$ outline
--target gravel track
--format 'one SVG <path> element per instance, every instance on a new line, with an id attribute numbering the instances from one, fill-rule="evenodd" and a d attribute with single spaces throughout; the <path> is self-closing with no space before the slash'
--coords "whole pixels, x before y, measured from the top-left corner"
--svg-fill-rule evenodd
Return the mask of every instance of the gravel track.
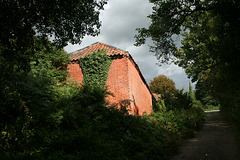
<path id="1" fill-rule="evenodd" d="M 232 131 L 230 127 L 224 118 L 220 113 L 220 112 L 216 110 L 217 111 L 210 111 L 206 112 L 207 115 L 207 119 L 201 131 L 198 132 L 195 137 L 190 139 L 179 149 L 179 153 L 178 154 L 174 156 L 172 160 L 240 160 L 240 148 L 237 143 Z"/>

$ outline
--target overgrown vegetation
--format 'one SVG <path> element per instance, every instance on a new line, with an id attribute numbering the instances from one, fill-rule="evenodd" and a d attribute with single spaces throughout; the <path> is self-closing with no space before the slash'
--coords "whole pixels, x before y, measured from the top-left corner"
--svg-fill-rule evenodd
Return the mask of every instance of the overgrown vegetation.
<path id="1" fill-rule="evenodd" d="M 203 107 L 202 103 L 195 98 L 195 93 L 190 89 L 192 88 L 190 82 L 189 85 L 189 92 L 185 92 L 182 88 L 182 90 L 176 90 L 173 92 L 166 94 L 162 95 L 162 99 L 156 102 L 155 113 L 151 115 L 157 114 L 156 115 L 160 114 L 160 115 L 165 118 L 161 118 L 164 120 L 169 120 L 168 123 L 171 124 L 172 122 L 174 127 L 170 127 L 170 131 L 171 130 L 173 134 L 180 134 L 178 135 L 174 135 L 180 138 L 192 136 L 193 136 L 196 131 L 196 130 L 200 129 L 204 122 L 206 117 L 205 118 L 205 114 L 203 111 Z"/>
<path id="2" fill-rule="evenodd" d="M 83 83 L 86 84 L 94 86 L 95 85 L 104 87 L 106 83 L 108 75 L 108 72 L 112 62 L 112 59 L 109 55 L 108 57 L 106 51 L 102 50 L 97 51 L 99 52 L 94 52 L 85 56 L 84 58 L 80 58 L 79 61 L 80 67 L 82 68 L 83 76 Z"/>
<path id="3" fill-rule="evenodd" d="M 204 119 L 204 113 L 197 107 L 179 107 L 176 97 L 171 98 L 171 108 L 163 101 L 159 102 L 159 111 L 144 117 L 128 115 L 125 107 L 117 111 L 114 106 L 106 106 L 105 98 L 108 94 L 101 84 L 91 85 L 85 85 L 80 88 L 66 82 L 67 75 L 66 68 L 69 61 L 68 55 L 62 50 L 57 48 L 65 46 L 67 42 L 78 43 L 86 34 L 94 36 L 99 33 L 100 22 L 98 18 L 99 12 L 103 7 L 105 0 L 94 1 L 72 1 L 67 2 L 62 0 L 56 1 L 15 1 L 1 1 L 1 31 L 0 52 L 0 91 L 0 157 L 4 160 L 19 159 L 17 160 L 34 159 L 38 160 L 47 159 L 53 160 L 58 159 L 72 160 L 77 159 L 91 160 L 96 159 L 113 159 L 117 160 L 127 159 L 131 160 L 138 159 L 167 159 L 176 149 L 182 138 L 192 135 Z M 58 47 L 54 46 L 45 37 L 53 35 L 53 41 Z M 91 79 L 86 81 L 91 83 Z"/>
<path id="4" fill-rule="evenodd" d="M 157 103 L 160 108 L 158 112 L 143 116 L 144 117 L 128 115 L 125 105 L 119 110 L 114 106 L 109 106 L 105 101 L 105 97 L 109 95 L 100 83 L 93 85 L 84 85 L 80 87 L 75 86 L 66 82 L 67 73 L 65 70 L 69 60 L 68 55 L 63 51 L 57 49 L 48 42 L 48 48 L 39 45 L 39 50 L 31 60 L 29 73 L 23 76 L 21 71 L 16 75 L 23 78 L 15 80 L 16 86 L 14 90 L 6 85 L 1 103 L 1 108 L 0 112 L 1 116 L 0 145 L 1 149 L 0 153 L 1 159 L 65 159 L 69 160 L 80 159 L 88 160 L 97 159 L 128 159 L 132 160 L 137 159 L 168 159 L 176 150 L 181 143 L 183 138 L 191 136 L 201 127 L 204 117 L 203 111 L 196 107 L 179 107 L 176 98 L 176 103 L 172 103 L 171 107 L 165 106 L 164 101 Z M 8 83 L 8 81 L 3 82 Z"/>
<path id="5" fill-rule="evenodd" d="M 150 38 L 154 41 L 154 45 L 150 49 L 155 52 L 158 59 L 162 62 L 169 62 L 170 59 L 176 64 L 184 69 L 186 73 L 192 80 L 196 82 L 197 95 L 200 95 L 200 99 L 207 109 L 210 101 L 210 106 L 220 104 L 220 108 L 225 114 L 235 125 L 240 131 L 240 120 L 239 116 L 240 112 L 240 98 L 239 94 L 240 88 L 240 74 L 239 70 L 240 66 L 239 59 L 240 61 L 240 25 L 239 21 L 240 17 L 240 1 L 232 0 L 196 0 L 192 1 L 186 0 L 179 1 L 173 0 L 150 0 L 153 5 L 153 12 L 149 17 L 152 23 L 146 28 L 138 29 L 139 33 L 136 37 L 136 45 L 145 44 L 146 38 Z M 176 42 L 176 36 L 181 36 L 181 45 L 179 46 Z"/>

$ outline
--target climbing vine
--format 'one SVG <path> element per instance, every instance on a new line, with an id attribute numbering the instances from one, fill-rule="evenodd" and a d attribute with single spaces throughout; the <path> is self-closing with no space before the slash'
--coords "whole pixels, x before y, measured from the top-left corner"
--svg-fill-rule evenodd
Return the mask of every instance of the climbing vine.
<path id="1" fill-rule="evenodd" d="M 86 55 L 84 58 L 79 59 L 79 63 L 83 73 L 83 82 L 84 84 L 93 85 L 104 86 L 106 83 L 108 75 L 108 72 L 112 62 L 112 58 L 108 56 L 105 50 L 99 50 L 96 52 L 94 52 L 91 54 Z"/>

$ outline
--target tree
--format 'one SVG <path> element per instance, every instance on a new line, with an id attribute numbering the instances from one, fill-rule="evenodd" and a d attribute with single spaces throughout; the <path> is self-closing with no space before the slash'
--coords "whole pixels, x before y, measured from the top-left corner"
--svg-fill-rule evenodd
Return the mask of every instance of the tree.
<path id="1" fill-rule="evenodd" d="M 184 68 L 188 76 L 198 83 L 197 87 L 201 87 L 201 89 L 205 89 L 208 94 L 219 100 L 222 106 L 226 107 L 230 106 L 236 110 L 239 110 L 240 101 L 239 96 L 240 73 L 238 70 L 240 66 L 239 62 L 240 58 L 240 37 L 238 36 L 240 33 L 240 25 L 239 21 L 240 17 L 240 2 L 233 0 L 182 0 L 184 1 L 170 0 L 165 1 L 157 0 L 150 0 L 154 5 L 153 12 L 149 17 L 152 21 L 151 25 L 147 28 L 138 29 L 139 33 L 136 37 L 136 45 L 144 44 L 146 39 L 150 37 L 154 41 L 154 45 L 150 49 L 155 52 L 157 57 L 164 62 L 170 61 L 170 59 L 181 67 Z M 182 46 L 178 47 L 174 40 L 178 36 L 182 36 Z"/>
<path id="2" fill-rule="evenodd" d="M 175 82 L 171 79 L 168 78 L 164 75 L 159 75 L 159 76 L 154 78 L 154 79 L 150 81 L 150 85 L 149 86 L 152 92 L 154 93 L 161 94 L 170 93 L 174 93 L 176 90 L 175 86 Z"/>
<path id="3" fill-rule="evenodd" d="M 192 101 L 196 100 L 195 93 L 196 92 L 192 90 L 192 86 L 190 80 L 189 82 L 189 93 L 188 93 L 190 98 L 192 99 L 190 100 L 194 100 Z"/>
<path id="4" fill-rule="evenodd" d="M 99 32 L 101 24 L 99 21 L 99 11 L 102 10 L 106 0 L 74 0 L 70 1 L 58 0 L 54 0 L 50 1 L 46 0 L 0 0 L 0 26 L 1 30 L 0 35 L 0 68 L 1 72 L 0 77 L 0 125 L 1 131 L 0 138 L 1 140 L 0 147 L 8 153 L 22 150 L 29 140 L 32 134 L 29 126 L 33 119 L 44 124 L 50 113 L 52 113 L 60 97 L 64 97 L 62 92 L 58 92 L 64 84 L 67 74 L 66 67 L 69 61 L 67 53 L 60 49 L 65 46 L 68 42 L 73 44 L 80 43 L 82 38 L 86 35 L 96 36 Z M 51 36 L 51 42 L 47 41 Z"/>
<path id="5" fill-rule="evenodd" d="M 98 34 L 101 24 L 99 21 L 99 11 L 102 10 L 106 0 L 76 0 L 72 1 L 56 0 L 51 1 L 43 0 L 0 0 L 0 26 L 1 30 L 0 35 L 0 71 L 1 69 L 0 79 L 1 101 L 0 99 L 1 128 L 19 132 L 15 133 L 21 135 L 21 130 L 27 120 L 29 107 L 27 103 L 35 102 L 35 100 L 47 97 L 47 101 L 39 100 L 39 104 L 51 101 L 56 98 L 51 94 L 53 84 L 60 80 L 65 81 L 66 75 L 64 68 L 66 68 L 68 57 L 61 53 L 64 51 L 58 49 L 63 47 L 69 42 L 73 44 L 80 43 L 82 38 L 86 35 L 94 36 Z M 34 93 L 35 97 L 26 95 L 27 92 Z M 59 71 L 55 67 L 63 67 Z M 51 37 L 51 44 L 47 39 Z M 36 108 L 40 108 L 36 102 Z M 33 69 L 35 73 L 33 75 Z M 46 96 L 50 94 L 52 96 Z"/>
<path id="6" fill-rule="evenodd" d="M 0 37 L 0 49 L 2 57 L 9 62 L 13 62 L 13 64 L 18 64 L 18 68 L 24 68 L 29 67 L 29 58 L 35 52 L 34 43 L 35 36 L 41 39 L 45 39 L 48 37 L 52 37 L 53 43 L 60 47 L 65 47 L 69 41 L 71 44 L 80 43 L 82 38 L 86 35 L 96 36 L 99 32 L 101 24 L 99 21 L 99 10 L 102 10 L 106 0 L 101 0 L 97 1 L 93 0 L 73 0 L 75 1 L 55 0 L 51 1 L 45 0 L 37 0 L 39 1 L 29 0 L 25 1 L 19 0 L 1 0 L 0 5 L 0 19 L 1 23 L 0 26 L 1 30 Z"/>
<path id="7" fill-rule="evenodd" d="M 56 106 L 61 102 L 62 106 L 65 102 L 60 100 L 66 98 L 68 94 L 67 87 L 65 87 L 67 75 L 66 67 L 70 61 L 69 56 L 66 52 L 61 49 L 58 49 L 49 42 L 41 43 L 43 40 L 34 39 L 35 43 L 38 44 L 39 51 L 35 53 L 30 62 L 30 71 L 26 73 L 18 72 L 20 73 L 11 73 L 3 72 L 0 81 L 1 79 L 0 107 L 0 133 L 5 133 L 0 135 L 1 140 L 0 145 L 2 149 L 1 154 L 7 154 L 20 151 L 21 153 L 29 144 L 31 139 L 38 127 L 44 126 L 46 127 L 46 123 L 51 119 L 51 115 L 60 110 Z M 8 68 L 7 63 L 4 67 Z"/>
<path id="8" fill-rule="evenodd" d="M 203 83 L 204 82 L 199 81 L 196 86 L 197 89 L 195 91 L 197 100 L 199 100 L 204 106 L 204 108 L 208 108 L 210 106 L 217 106 L 219 104 L 213 96 L 211 96 Z"/>

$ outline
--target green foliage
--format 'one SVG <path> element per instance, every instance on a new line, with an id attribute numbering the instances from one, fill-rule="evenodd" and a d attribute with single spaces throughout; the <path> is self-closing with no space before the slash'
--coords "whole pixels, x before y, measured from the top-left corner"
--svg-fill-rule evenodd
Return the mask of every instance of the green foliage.
<path id="1" fill-rule="evenodd" d="M 166 109 L 165 101 L 163 100 L 159 100 L 155 103 L 157 104 L 155 104 L 157 109 L 155 109 L 155 112 L 161 112 L 165 113 L 167 108 Z"/>
<path id="2" fill-rule="evenodd" d="M 101 0 L 96 2 L 90 1 L 71 1 L 67 2 L 62 0 L 54 1 L 26 1 L 16 0 L 4 1 L 0 1 L 0 19 L 1 23 L 0 46 L 0 68 L 1 72 L 0 79 L 1 82 L 0 87 L 0 128 L 7 132 L 8 141 L 15 145 L 9 147 L 17 146 L 16 150 L 23 148 L 27 141 L 27 137 L 23 138 L 31 120 L 32 116 L 31 110 L 45 110 L 51 108 L 59 97 L 56 90 L 60 89 L 63 84 L 58 81 L 65 81 L 66 71 L 65 71 L 68 59 L 66 53 L 63 57 L 62 51 L 58 50 L 51 45 L 47 39 L 50 35 L 53 43 L 60 47 L 66 46 L 67 42 L 73 43 L 80 43 L 82 38 L 87 34 L 94 36 L 98 34 L 100 26 L 99 17 L 99 12 L 107 1 Z M 6 148 L 7 144 L 1 147 Z M 57 71 L 56 67 L 61 67 Z"/>
<path id="3" fill-rule="evenodd" d="M 168 155 L 170 157 L 175 153 L 176 153 L 179 146 L 183 143 L 184 139 L 192 137 L 202 126 L 206 118 L 206 116 L 202 109 L 194 107 L 195 108 L 185 109 L 176 109 L 165 112 L 157 112 L 145 117 L 149 122 L 154 124 L 156 128 L 160 128 L 164 130 L 163 134 L 164 138 L 165 146 L 165 151 Z"/>
<path id="4" fill-rule="evenodd" d="M 187 92 L 184 92 L 184 90 L 178 90 L 174 93 L 169 94 L 165 94 L 162 98 L 163 99 L 168 110 L 181 109 L 188 109 L 192 107 L 192 101 Z"/>
<path id="5" fill-rule="evenodd" d="M 169 120 L 174 119 L 175 114 L 169 113 L 168 120 L 162 120 L 163 116 L 156 117 L 154 121 L 147 117 L 132 116 L 127 114 L 122 105 L 122 110 L 117 110 L 112 107 L 108 108 L 105 99 L 108 93 L 103 88 L 93 84 L 105 84 L 107 73 L 107 66 L 111 64 L 109 59 L 103 54 L 99 54 L 97 61 L 91 61 L 91 65 L 102 62 L 104 65 L 100 68 L 92 70 L 96 75 L 102 77 L 90 85 L 85 85 L 80 88 L 66 82 L 67 73 L 66 68 L 69 61 L 68 55 L 63 50 L 59 50 L 46 39 L 47 36 L 53 36 L 53 42 L 59 46 L 64 46 L 67 42 L 74 43 L 79 43 L 86 34 L 94 36 L 98 34 L 100 25 L 98 17 L 99 13 L 106 1 L 105 0 L 95 1 L 65 1 L 61 0 L 57 1 L 17 1 L 1 1 L 0 10 L 1 29 L 0 42 L 0 67 L 1 71 L 0 80 L 0 149 L 0 155 L 1 159 L 35 159 L 39 160 L 46 159 L 82 159 L 86 160 L 99 159 L 113 159 L 118 160 L 127 159 L 131 160 L 138 159 L 167 159 L 174 149 L 177 142 L 173 140 L 177 135 L 178 130 L 174 130 L 176 123 Z M 162 105 L 161 111 L 165 112 L 164 102 Z M 195 123 L 190 125 L 186 122 L 190 127 L 195 126 Z M 161 124 L 158 119 L 165 122 Z"/>
<path id="6" fill-rule="evenodd" d="M 30 69 L 30 62 L 32 57 L 38 50 L 35 40 L 44 41 L 41 45 L 45 45 L 44 43 L 48 37 L 51 37 L 51 42 L 60 48 L 66 46 L 68 42 L 73 44 L 80 43 L 83 37 L 87 35 L 95 36 L 99 34 L 99 29 L 101 25 L 99 18 L 99 11 L 103 9 L 104 4 L 106 4 L 106 0 L 92 1 L 82 0 L 78 0 L 66 2 L 65 0 L 55 0 L 49 1 L 45 0 L 41 1 L 30 1 L 14 0 L 6 1 L 0 1 L 0 19 L 1 23 L 0 46 L 0 55 L 1 59 L 4 63 L 3 66 L 9 65 L 1 71 L 16 74 L 15 72 L 28 72 Z"/>
<path id="7" fill-rule="evenodd" d="M 196 96 L 197 100 L 198 100 L 203 104 L 205 109 L 206 109 L 210 106 L 218 106 L 219 104 L 219 102 L 212 96 L 210 94 L 205 87 L 203 83 L 203 81 L 199 81 L 196 85 Z"/>
<path id="8" fill-rule="evenodd" d="M 159 75 L 159 76 L 154 78 L 154 79 L 150 81 L 150 83 L 149 87 L 153 93 L 161 94 L 165 94 L 174 93 L 176 90 L 174 81 L 168 78 L 164 75 Z"/>
<path id="9" fill-rule="evenodd" d="M 127 159 L 131 160 L 140 159 L 151 159 L 155 160 L 162 159 L 167 159 L 176 151 L 176 147 L 180 144 L 182 138 L 192 135 L 195 131 L 202 123 L 201 111 L 196 108 L 187 110 L 176 110 L 167 112 L 164 101 L 159 102 L 160 112 L 147 115 L 142 117 L 129 115 L 123 102 L 121 111 L 114 107 L 108 107 L 105 98 L 108 94 L 105 89 L 96 85 L 85 85 L 78 87 L 65 82 L 67 72 L 59 69 L 58 65 L 55 65 L 57 61 L 63 68 L 69 62 L 68 55 L 64 52 L 53 47 L 49 46 L 49 53 L 45 55 L 45 48 L 35 54 L 36 56 L 31 63 L 31 70 L 28 75 L 18 82 L 18 86 L 15 94 L 8 94 L 9 96 L 13 95 L 13 100 L 8 103 L 15 101 L 14 105 L 22 106 L 22 110 L 18 111 L 21 114 L 14 115 L 4 105 L 5 109 L 0 111 L 3 116 L 5 112 L 9 116 L 11 121 L 0 121 L 1 128 L 0 133 L 1 142 L 0 143 L 1 150 L 0 155 L 2 159 L 66 159 L 70 160 L 79 159 L 89 160 L 96 159 L 114 159 L 118 160 Z M 16 119 L 11 118 L 16 116 Z"/>
<path id="10" fill-rule="evenodd" d="M 6 150 L 2 157 L 5 159 L 81 159 L 87 160 L 96 159 L 148 159 L 168 159 L 176 150 L 182 139 L 192 135 L 201 125 L 204 117 L 202 111 L 195 108 L 187 110 L 176 110 L 167 112 L 162 109 L 161 112 L 142 117 L 129 115 L 119 110 L 112 108 L 107 108 L 104 99 L 107 92 L 98 87 L 88 86 L 84 86 L 79 88 L 64 86 L 71 89 L 64 89 L 62 92 L 68 91 L 68 96 L 64 96 L 54 105 L 49 105 L 52 109 L 57 108 L 51 112 L 44 112 L 46 117 L 41 117 L 41 121 L 33 121 L 31 127 L 31 135 L 28 139 L 28 143 L 20 151 L 12 147 L 16 144 L 11 144 L 11 149 Z M 32 118 L 38 117 L 40 111 L 36 112 L 32 111 Z M 2 132 L 4 136 L 7 134 Z"/>
<path id="11" fill-rule="evenodd" d="M 31 60 L 31 70 L 27 74 L 21 71 L 17 73 L 14 71 L 12 76 L 10 73 L 3 74 L 4 76 L 11 75 L 7 77 L 1 77 L 2 83 L 1 87 L 3 88 L 3 95 L 0 101 L 1 106 L 0 115 L 1 118 L 0 123 L 1 132 L 6 133 L 5 136 L 1 135 L 2 140 L 0 144 L 3 148 L 2 152 L 10 153 L 11 150 L 15 152 L 20 151 L 27 146 L 34 132 L 33 126 L 37 123 L 39 126 L 43 126 L 46 122 L 47 117 L 52 113 L 56 111 L 55 104 L 58 100 L 59 96 L 63 97 L 61 92 L 58 92 L 63 88 L 63 84 L 59 81 L 65 81 L 68 72 L 64 70 L 69 62 L 70 61 L 66 52 L 57 49 L 49 43 L 46 49 L 44 46 L 38 45 L 39 50 Z M 36 38 L 36 43 L 38 41 Z"/>
<path id="12" fill-rule="evenodd" d="M 209 111 L 216 110 L 220 110 L 220 107 L 218 106 L 208 106 L 204 108 L 204 111 Z"/>
<path id="13" fill-rule="evenodd" d="M 100 86 L 104 86 L 106 83 L 108 75 L 108 72 L 111 65 L 112 61 L 111 57 L 107 56 L 107 55 L 106 51 L 102 50 L 97 51 L 99 52 L 94 52 L 91 54 L 86 55 L 84 58 L 79 59 L 79 62 L 80 66 L 82 69 L 84 80 L 83 78 L 83 83 L 86 84 L 93 86 L 96 85 Z"/>
<path id="14" fill-rule="evenodd" d="M 106 92 L 98 87 L 88 86 L 84 86 L 80 88 L 72 88 L 69 90 L 72 96 L 64 96 L 64 98 L 48 106 L 51 112 L 46 112 L 42 109 L 37 111 L 31 110 L 31 116 L 33 120 L 30 123 L 31 134 L 26 145 L 21 147 L 21 149 L 16 149 L 17 144 L 12 143 L 6 135 L 11 134 L 5 130 L 1 131 L 2 137 L 9 146 L 9 147 L 2 151 L 1 157 L 5 159 L 46 159 L 44 158 L 53 159 L 120 159 L 165 159 L 167 155 L 164 148 L 163 131 L 159 128 L 155 128 L 153 124 L 138 116 L 132 116 L 122 112 L 113 108 L 107 108 L 104 99 Z M 42 121 L 35 121 L 38 117 Z M 40 117 L 39 116 L 43 111 L 44 115 Z M 68 90 L 62 90 L 65 92 Z"/>
<path id="15" fill-rule="evenodd" d="M 231 101 L 232 98 L 236 99 L 235 94 L 229 96 L 230 94 L 235 92 L 239 83 L 239 72 L 235 69 L 240 67 L 238 63 L 234 60 L 239 59 L 238 53 L 240 52 L 240 48 L 236 46 L 240 42 L 239 37 L 235 37 L 235 35 L 239 30 L 236 21 L 234 15 L 226 21 L 226 17 L 224 17 L 228 15 L 223 15 L 222 10 L 221 13 L 216 14 L 217 11 L 211 11 L 213 12 L 208 12 L 198 17 L 197 21 L 188 24 L 191 31 L 190 33 L 186 33 L 183 42 L 184 46 L 179 50 L 179 54 L 181 61 L 179 64 L 184 68 L 185 68 L 188 75 L 193 77 L 193 80 L 198 80 L 197 88 L 201 92 L 205 92 L 205 96 L 210 98 L 211 97 L 223 105 L 224 105 L 224 101 Z M 228 4 L 225 9 L 226 13 L 232 14 L 232 12 L 237 12 L 239 6 L 236 8 L 230 5 L 234 4 Z M 233 26 L 236 27 L 233 34 L 231 29 Z M 194 63 L 189 63 L 189 60 L 193 62 Z M 204 102 L 208 99 L 203 99 Z"/>
<path id="16" fill-rule="evenodd" d="M 14 1 L 1 1 L 0 9 L 1 13 L 1 22 L 4 24 L 1 26 L 2 32 L 1 37 L 2 43 L 8 43 L 12 41 L 16 40 L 17 44 L 16 47 L 21 48 L 25 42 L 29 46 L 32 39 L 36 33 L 41 37 L 46 37 L 47 35 L 54 36 L 55 42 L 61 45 L 66 45 L 66 42 L 75 43 L 79 43 L 80 41 L 86 34 L 94 36 L 98 34 L 100 26 L 99 17 L 99 10 L 102 10 L 105 3 L 107 2 L 104 0 L 96 1 L 85 1 L 87 0 L 79 1 L 81 0 L 67 2 L 63 0 L 43 1 L 23 1 L 18 0 Z"/>
<path id="17" fill-rule="evenodd" d="M 219 103 L 221 106 L 222 110 L 227 111 L 227 115 L 231 117 L 237 117 L 236 115 L 239 114 L 240 99 L 239 94 L 240 78 L 240 74 L 239 70 L 240 66 L 240 44 L 240 25 L 239 20 L 240 16 L 240 1 L 230 0 L 201 0 L 189 1 L 185 0 L 181 1 L 171 0 L 149 0 L 154 5 L 153 12 L 149 17 L 152 21 L 151 25 L 147 28 L 138 29 L 139 33 L 136 37 L 136 45 L 144 44 L 147 38 L 152 38 L 154 45 L 150 49 L 155 52 L 158 59 L 164 62 L 168 62 L 170 59 L 184 69 L 188 76 L 192 78 L 192 81 L 197 81 L 196 90 L 197 88 L 197 97 L 205 106 L 210 105 L 215 105 Z M 180 36 L 182 45 L 177 45 L 176 40 L 176 36 Z M 238 118 L 237 118 L 235 120 L 240 127 Z"/>
<path id="18" fill-rule="evenodd" d="M 129 115 L 126 109 L 125 103 L 121 103 L 121 110 L 116 109 L 116 107 L 109 107 L 104 98 L 109 95 L 106 90 L 98 85 L 84 85 L 80 88 L 66 82 L 68 72 L 65 70 L 69 61 L 67 53 L 56 48 L 47 41 L 35 39 L 36 48 L 36 52 L 30 59 L 30 70 L 26 73 L 23 69 L 16 72 L 19 68 L 14 66 L 10 66 L 0 57 L 1 62 L 0 65 L 1 69 L 8 68 L 14 69 L 13 73 L 3 72 L 1 79 L 0 120 L 0 155 L 1 159 L 17 159 L 21 160 L 28 159 L 63 159 L 70 160 L 81 159 L 85 160 L 100 159 L 114 159 L 118 160 L 127 159 L 131 160 L 144 159 L 151 159 L 155 160 L 164 159 L 168 159 L 175 151 L 182 138 L 192 135 L 201 125 L 203 120 L 203 113 L 197 108 L 183 109 L 168 111 L 164 101 L 159 101 L 159 113 L 154 113 L 151 115 L 142 117 Z M 102 61 L 106 55 L 100 54 L 97 63 L 101 62 L 106 64 L 106 60 L 110 63 L 111 59 L 108 58 Z M 99 70 L 106 75 L 102 70 L 107 68 L 105 65 Z M 98 80 L 104 83 L 104 78 Z"/>
<path id="19" fill-rule="evenodd" d="M 167 152 L 173 154 L 186 138 L 192 137 L 202 126 L 206 118 L 201 102 L 196 100 L 195 97 L 194 92 L 190 90 L 190 92 L 188 93 L 182 90 L 178 90 L 173 94 L 166 94 L 162 96 L 162 99 L 156 102 L 156 107 L 155 112 L 148 116 L 147 117 L 148 120 L 156 125 L 156 127 L 160 127 L 164 129 L 165 133 L 169 137 L 165 138 L 166 144 L 170 150 Z"/>
<path id="20" fill-rule="evenodd" d="M 150 120 L 155 124 L 159 125 L 159 127 L 163 127 L 171 136 L 176 136 L 174 137 L 179 139 L 178 140 L 185 137 L 186 138 L 190 136 L 193 136 L 196 131 L 197 130 L 201 128 L 206 117 L 205 114 L 202 109 L 198 108 L 191 108 L 189 109 L 177 109 L 171 110 L 167 112 L 163 112 L 153 113 L 153 114 L 149 116 Z M 171 140 L 175 140 L 177 139 L 173 139 Z"/>
<path id="21" fill-rule="evenodd" d="M 224 108 L 220 108 L 221 113 L 225 116 L 231 126 L 234 133 L 238 142 L 239 145 L 240 143 L 240 121 L 239 114 L 240 110 L 239 106 L 233 106 L 235 107 L 229 106 L 225 106 Z M 230 103 L 228 104 L 230 105 Z"/>
<path id="22" fill-rule="evenodd" d="M 190 81 L 189 83 L 189 96 L 193 101 L 196 100 L 195 91 L 192 90 L 192 86 Z"/>
<path id="23" fill-rule="evenodd" d="M 100 26 L 99 17 L 99 13 L 106 1 L 102 0 L 96 2 L 90 1 L 71 1 L 67 2 L 62 0 L 54 1 L 32 1 L 10 0 L 10 1 L 0 1 L 0 19 L 1 23 L 0 46 L 0 68 L 1 72 L 0 79 L 1 82 L 0 87 L 0 124 L 1 154 L 12 155 L 17 152 L 24 153 L 24 149 L 29 145 L 30 140 L 36 129 L 32 126 L 46 126 L 49 116 L 57 118 L 58 123 L 61 119 L 61 113 L 56 104 L 70 95 L 70 91 L 69 87 L 63 87 L 67 73 L 65 70 L 69 59 L 66 53 L 53 47 L 47 39 L 48 36 L 53 37 L 51 41 L 59 47 L 65 46 L 68 42 L 73 43 L 80 43 L 82 38 L 87 34 L 94 36 L 98 34 Z M 11 159 L 16 159 L 20 157 L 15 157 Z"/>

